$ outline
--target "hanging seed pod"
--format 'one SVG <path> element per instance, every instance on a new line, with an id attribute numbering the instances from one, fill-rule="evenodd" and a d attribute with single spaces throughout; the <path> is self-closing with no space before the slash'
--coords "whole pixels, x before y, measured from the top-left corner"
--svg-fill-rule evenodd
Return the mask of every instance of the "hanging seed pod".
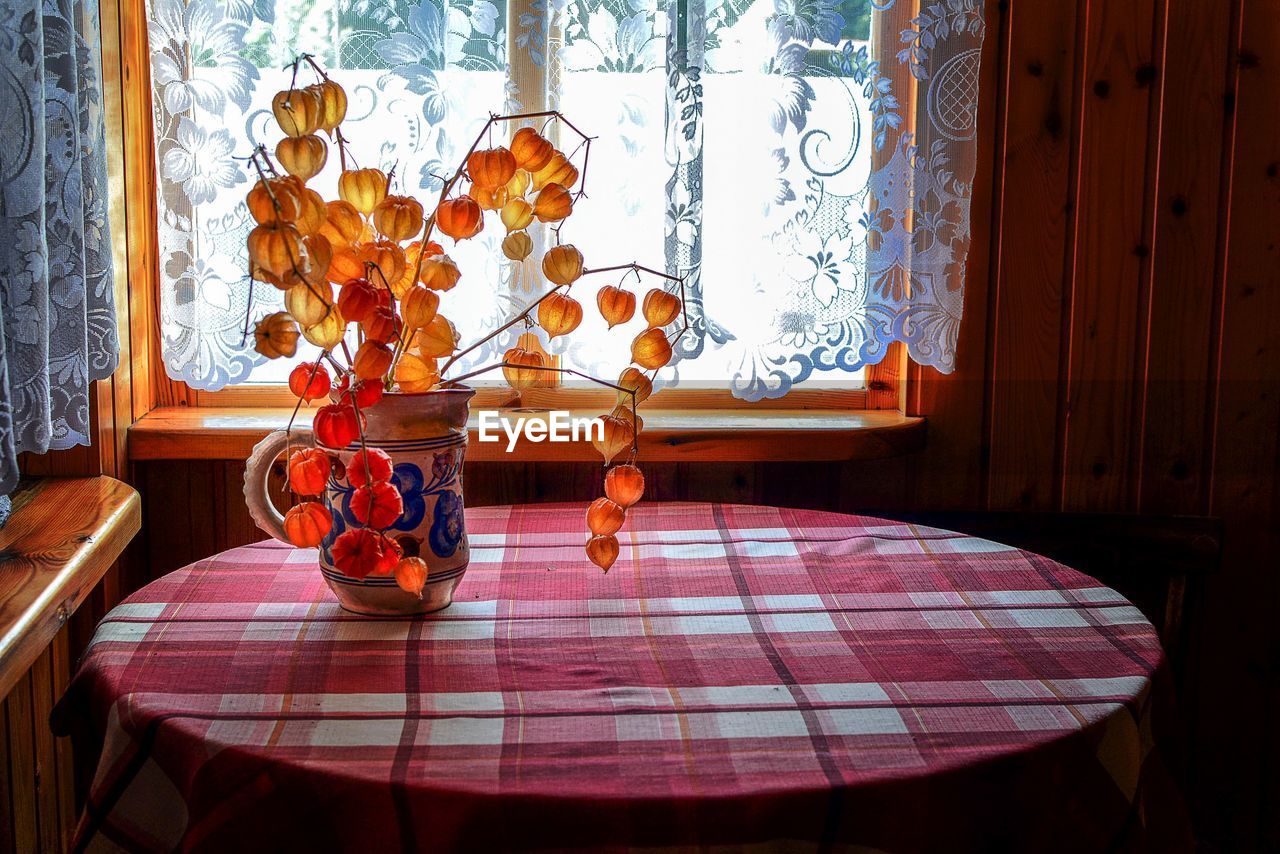
<path id="1" fill-rule="evenodd" d="M 470 239 L 480 233 L 483 228 L 482 210 L 475 200 L 465 195 L 459 198 L 443 201 L 438 207 L 436 213 L 436 224 L 442 232 L 456 240 Z"/>
<path id="2" fill-rule="evenodd" d="M 458 335 L 456 328 L 444 315 L 437 313 L 430 323 L 418 330 L 413 339 L 414 345 L 417 349 L 420 356 L 426 359 L 448 357 L 457 349 Z"/>
<path id="3" fill-rule="evenodd" d="M 276 157 L 288 174 L 292 175 L 305 182 L 321 172 L 327 161 L 327 146 L 322 138 L 313 134 L 294 137 L 284 137 L 277 145 L 275 151 Z"/>
<path id="4" fill-rule="evenodd" d="M 346 475 L 349 484 L 354 487 L 362 487 L 369 483 L 389 482 L 393 474 L 393 462 L 386 452 L 378 448 L 359 448 L 352 455 L 346 467 Z"/>
<path id="5" fill-rule="evenodd" d="M 567 189 L 557 183 L 551 183 L 543 187 L 536 198 L 533 208 L 538 220 L 542 222 L 553 222 L 563 220 L 572 213 L 573 205 L 572 199 Z"/>
<path id="6" fill-rule="evenodd" d="M 473 185 L 488 189 L 502 188 L 514 176 L 517 166 L 517 162 L 511 151 L 504 147 L 473 151 L 466 160 L 467 171 Z"/>
<path id="7" fill-rule="evenodd" d="M 405 591 L 421 598 L 429 573 L 429 568 L 423 560 L 417 557 L 408 557 L 403 559 L 395 566 L 394 575 L 398 586 Z"/>
<path id="8" fill-rule="evenodd" d="M 331 246 L 323 236 L 314 232 L 303 237 L 301 241 L 301 249 L 296 268 L 291 268 L 279 281 L 286 289 L 302 283 L 309 283 L 320 289 L 329 282 L 329 271 L 332 264 L 333 252 Z"/>
<path id="9" fill-rule="evenodd" d="M 631 349 L 632 361 L 644 368 L 652 370 L 660 368 L 668 364 L 673 354 L 671 346 L 661 328 L 651 328 L 643 332 L 634 339 Z"/>
<path id="10" fill-rule="evenodd" d="M 366 264 L 372 264 L 375 269 L 370 278 L 379 288 L 390 288 L 391 284 L 399 282 L 406 270 L 406 258 L 404 250 L 396 244 L 387 240 L 380 240 L 364 245 L 361 255 Z"/>
<path id="11" fill-rule="evenodd" d="M 297 324 L 286 312 L 276 312 L 264 318 L 257 323 L 254 334 L 256 351 L 269 359 L 281 357 L 292 357 L 296 351 L 299 333 Z"/>
<path id="12" fill-rule="evenodd" d="M 619 504 L 608 498 L 598 498 L 589 505 L 586 515 L 586 521 L 589 529 L 593 535 L 611 535 L 616 533 L 623 525 L 625 518 L 625 509 Z"/>
<path id="13" fill-rule="evenodd" d="M 337 126 L 344 120 L 348 104 L 346 92 L 338 83 L 330 79 L 326 79 L 312 87 L 319 93 L 321 104 L 321 115 L 318 128 L 328 133 L 332 133 Z"/>
<path id="14" fill-rule="evenodd" d="M 431 290 L 443 292 L 450 290 L 457 284 L 461 277 L 461 272 L 453 260 L 448 255 L 436 255 L 423 260 L 421 268 L 421 279 L 424 286 Z"/>
<path id="15" fill-rule="evenodd" d="M 368 216 L 387 195 L 388 176 L 377 168 L 346 170 L 339 176 L 338 191 L 341 199 L 350 203 L 362 214 Z"/>
<path id="16" fill-rule="evenodd" d="M 502 250 L 505 256 L 513 261 L 521 262 L 530 255 L 533 247 L 532 240 L 526 231 L 514 231 L 506 236 L 502 242 Z"/>
<path id="17" fill-rule="evenodd" d="M 544 359 L 539 352 L 527 350 L 517 346 L 506 351 L 502 359 L 507 364 L 502 369 L 504 377 L 510 386 L 514 389 L 521 390 L 533 387 L 543 376 L 544 372 L 536 369 L 544 367 Z"/>
<path id="18" fill-rule="evenodd" d="M 538 304 L 537 313 L 538 323 L 547 333 L 550 338 L 571 333 L 576 329 L 583 319 L 582 305 L 571 297 L 559 292 L 553 292 Z"/>
<path id="19" fill-rule="evenodd" d="M 363 322 L 370 313 L 380 305 L 380 300 L 375 286 L 367 279 L 361 277 L 348 280 L 340 289 L 337 304 L 344 317 L 358 323 Z"/>
<path id="20" fill-rule="evenodd" d="M 334 566 L 347 576 L 362 579 L 370 575 L 384 575 L 392 572 L 402 556 L 401 548 L 392 540 L 384 535 L 365 528 L 354 528 L 346 531 L 337 537 L 330 551 Z"/>
<path id="21" fill-rule="evenodd" d="M 366 316 L 360 325 L 366 339 L 386 344 L 396 340 L 400 337 L 402 323 L 400 319 L 389 306 L 378 306 Z"/>
<path id="22" fill-rule="evenodd" d="M 571 244 L 564 244 L 552 248 L 543 256 L 542 269 L 545 277 L 553 283 L 566 285 L 571 284 L 582 276 L 584 260 L 581 252 Z"/>
<path id="23" fill-rule="evenodd" d="M 272 100 L 272 112 L 281 130 L 290 137 L 302 137 L 313 133 L 319 128 L 322 117 L 322 105 L 319 93 L 308 89 L 292 89 L 275 93 Z"/>
<path id="24" fill-rule="evenodd" d="M 537 170 L 532 170 L 532 185 L 535 190 L 539 190 L 552 183 L 558 184 L 567 189 L 572 187 L 578 179 L 579 175 L 577 168 L 570 163 L 563 153 L 556 151 L 546 165 Z"/>
<path id="25" fill-rule="evenodd" d="M 299 263 L 302 258 L 301 237 L 297 230 L 291 225 L 279 224 L 275 225 L 259 225 L 252 230 L 247 239 L 247 247 L 250 260 L 261 269 L 281 279 L 294 270 L 295 263 Z"/>
<path id="26" fill-rule="evenodd" d="M 436 292 L 421 286 L 412 286 L 401 297 L 400 311 L 406 325 L 411 329 L 418 329 L 428 325 L 438 312 L 440 300 Z"/>
<path id="27" fill-rule="evenodd" d="M 297 182 L 289 177 L 278 177 L 258 181 L 246 196 L 246 204 L 253 219 L 260 224 L 293 223 L 298 217 L 300 205 L 299 195 L 301 188 Z"/>
<path id="28" fill-rule="evenodd" d="M 639 468 L 631 464 L 620 464 L 609 469 L 605 478 L 605 493 L 608 498 L 624 508 L 629 508 L 641 500 L 644 494 L 645 484 L 644 476 Z"/>
<path id="29" fill-rule="evenodd" d="M 314 548 L 319 546 L 332 529 L 332 516 L 325 506 L 316 500 L 298 503 L 286 513 L 283 524 L 286 537 L 291 544 L 299 548 Z"/>
<path id="30" fill-rule="evenodd" d="M 296 366 L 290 373 L 288 383 L 291 392 L 296 396 L 307 402 L 323 398 L 328 395 L 331 387 L 331 377 L 325 366 L 311 363 L 304 363 Z"/>
<path id="31" fill-rule="evenodd" d="M 634 432 L 637 436 L 643 429 L 643 419 L 638 412 L 633 412 L 628 402 L 617 404 L 610 414 L 615 417 L 625 421 L 632 425 L 634 429 Z"/>
<path id="32" fill-rule="evenodd" d="M 401 495 L 392 484 L 384 482 L 371 482 L 354 490 L 350 500 L 350 507 L 352 514 L 358 522 L 374 529 L 383 530 L 395 524 L 403 513 L 403 503 Z"/>
<path id="33" fill-rule="evenodd" d="M 372 211 L 372 220 L 376 230 L 389 240 L 397 243 L 407 240 L 420 232 L 423 227 L 423 205 L 412 197 L 400 195 L 388 195 Z"/>
<path id="34" fill-rule="evenodd" d="M 359 240 L 364 227 L 364 222 L 360 214 L 351 203 L 338 199 L 326 203 L 326 222 L 321 227 L 319 233 L 326 238 L 335 249 L 344 248 Z"/>
<path id="35" fill-rule="evenodd" d="M 617 538 L 612 535 L 592 536 L 586 545 L 586 553 L 589 559 L 606 573 L 617 559 L 620 549 Z"/>
<path id="36" fill-rule="evenodd" d="M 551 160 L 555 153 L 555 149 L 552 143 L 532 128 L 525 127 L 517 130 L 512 139 L 510 149 L 516 164 L 519 168 L 531 172 L 535 172 L 545 167 Z"/>
<path id="37" fill-rule="evenodd" d="M 354 383 L 350 390 L 344 393 L 343 400 L 349 400 L 354 401 L 354 405 L 362 412 L 368 408 L 375 405 L 381 400 L 383 393 L 383 385 L 381 379 L 375 380 L 361 380 Z"/>
<path id="38" fill-rule="evenodd" d="M 317 234 L 327 222 L 327 210 L 323 198 L 315 191 L 304 186 L 299 190 L 299 214 L 294 224 L 301 235 L 310 235 Z"/>
<path id="39" fill-rule="evenodd" d="M 328 482 L 331 466 L 331 457 L 324 451 L 317 448 L 306 448 L 293 452 L 289 457 L 287 467 L 290 488 L 295 494 L 306 496 L 314 496 L 322 494 L 325 490 Z"/>
<path id="40" fill-rule="evenodd" d="M 597 293 L 597 304 L 601 315 L 607 323 L 610 329 L 619 324 L 628 322 L 634 315 L 636 304 L 636 294 L 617 286 L 609 285 L 601 288 Z"/>
<path id="41" fill-rule="evenodd" d="M 345 448 L 357 440 L 360 434 L 360 427 L 355 410 L 350 405 L 329 404 L 316 410 L 313 420 L 313 431 L 317 444 L 336 450 Z"/>
<path id="42" fill-rule="evenodd" d="M 346 328 L 346 322 L 339 308 L 333 307 L 323 320 L 314 325 L 306 327 L 302 330 L 303 337 L 310 343 L 324 350 L 331 350 L 341 342 L 345 334 Z"/>
<path id="43" fill-rule="evenodd" d="M 521 197 L 506 202 L 501 211 L 500 218 L 508 232 L 514 232 L 525 228 L 533 221 L 534 215 L 533 207 Z"/>
<path id="44" fill-rule="evenodd" d="M 362 256 L 364 248 L 362 244 L 357 243 L 346 247 L 336 249 L 331 260 L 329 270 L 329 277 L 334 281 L 345 281 L 364 277 L 366 273 L 366 267 Z"/>
<path id="45" fill-rule="evenodd" d="M 618 454 L 632 447 L 633 443 L 633 432 L 631 422 L 611 415 L 606 415 L 601 418 L 603 425 L 603 438 L 593 440 L 593 444 L 602 455 L 607 465 Z"/>
<path id="46" fill-rule="evenodd" d="M 508 201 L 516 199 L 523 199 L 527 191 L 531 184 L 532 178 L 529 172 L 519 169 L 512 179 L 505 185 Z"/>
<path id="47" fill-rule="evenodd" d="M 334 304 L 331 286 L 326 282 L 320 282 L 316 285 L 302 284 L 293 285 L 285 294 L 285 306 L 291 316 L 303 326 L 312 326 L 322 321 Z"/>
<path id="48" fill-rule="evenodd" d="M 482 210 L 499 210 L 505 205 L 508 199 L 507 193 L 504 187 L 490 189 L 473 185 L 467 192 L 467 197 L 473 199 Z"/>
<path id="49" fill-rule="evenodd" d="M 419 393 L 428 391 L 440 383 L 436 360 L 432 358 L 423 358 L 411 353 L 402 353 L 394 368 L 394 379 L 402 393 Z"/>
<path id="50" fill-rule="evenodd" d="M 679 315 L 681 304 L 679 297 L 659 288 L 654 288 L 647 293 L 644 299 L 642 310 L 649 327 L 662 327 L 670 323 Z"/>
<path id="51" fill-rule="evenodd" d="M 359 348 L 355 355 L 352 366 L 356 377 L 360 379 L 376 379 L 383 376 L 390 368 L 393 357 L 392 351 L 387 345 L 375 340 L 366 340 Z"/>
<path id="52" fill-rule="evenodd" d="M 652 381 L 635 367 L 628 367 L 620 374 L 617 385 L 635 392 L 635 404 L 640 404 L 652 394 Z M 631 400 L 631 395 L 623 392 L 618 392 L 618 404 L 629 404 Z"/>

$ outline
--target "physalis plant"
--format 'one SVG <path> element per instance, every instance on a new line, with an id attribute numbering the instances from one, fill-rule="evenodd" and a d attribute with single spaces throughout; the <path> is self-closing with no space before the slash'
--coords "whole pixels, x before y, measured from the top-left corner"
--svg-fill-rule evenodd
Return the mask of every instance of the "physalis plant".
<path id="1" fill-rule="evenodd" d="M 345 473 L 355 488 L 350 509 L 363 527 L 351 527 L 336 539 L 331 550 L 335 567 L 353 577 L 392 573 L 402 588 L 421 595 L 428 569 L 421 559 L 407 555 L 387 532 L 403 512 L 388 455 L 365 444 L 363 410 L 377 406 L 384 393 L 430 391 L 500 367 L 507 383 L 516 390 L 529 388 L 549 371 L 572 372 L 545 364 L 541 351 L 512 346 L 498 363 L 449 379 L 449 371 L 458 359 L 522 321 L 552 337 L 571 334 L 583 319 L 583 307 L 572 295 L 573 284 L 585 275 L 615 271 L 665 280 L 645 295 L 640 307 L 648 326 L 631 342 L 632 363 L 614 383 L 588 377 L 617 392 L 617 406 L 603 417 L 604 439 L 595 443 L 607 466 L 627 450 L 627 461 L 606 469 L 603 496 L 588 509 L 586 555 L 606 573 L 619 554 L 617 534 L 629 509 L 644 496 L 644 476 L 634 463 L 641 420 L 635 406 L 651 395 L 653 376 L 672 359 L 673 342 L 688 329 L 682 279 L 633 263 L 589 269 L 579 248 L 560 241 L 560 232 L 582 196 L 591 140 L 557 111 L 491 116 L 432 204 L 397 190 L 395 172 L 359 166 L 342 131 L 348 95 L 309 55 L 293 62 L 291 86 L 273 96 L 272 111 L 283 136 L 272 155 L 261 144 L 250 159 L 259 179 L 247 196 L 248 209 L 256 223 L 247 240 L 251 279 L 283 290 L 285 309 L 258 319 L 254 332 L 256 350 L 269 358 L 293 357 L 300 336 L 323 351 L 315 361 L 298 365 L 289 376 L 290 389 L 302 402 L 317 402 L 312 429 L 319 444 L 332 448 L 359 446 Z M 555 241 L 540 258 L 546 289 L 509 321 L 470 346 L 460 348 L 457 329 L 447 316 L 441 300 L 460 283 L 463 274 L 438 240 L 463 241 L 479 235 L 486 226 L 506 229 L 500 248 L 509 261 L 522 262 L 535 250 L 529 228 L 544 223 Z M 288 459 L 290 489 L 306 499 L 292 508 L 284 519 L 287 537 L 298 547 L 317 547 L 332 528 L 331 515 L 321 500 L 334 460 L 320 447 L 295 450 Z M 597 308 L 611 328 L 634 317 L 638 299 L 624 281 L 598 290 Z M 332 145 L 337 148 L 341 172 L 327 196 L 308 183 L 324 170 Z M 581 140 L 568 155 L 543 134 L 555 122 Z M 516 128 L 507 145 L 491 145 L 495 128 Z M 304 62 L 318 79 L 312 85 L 298 86 Z"/>

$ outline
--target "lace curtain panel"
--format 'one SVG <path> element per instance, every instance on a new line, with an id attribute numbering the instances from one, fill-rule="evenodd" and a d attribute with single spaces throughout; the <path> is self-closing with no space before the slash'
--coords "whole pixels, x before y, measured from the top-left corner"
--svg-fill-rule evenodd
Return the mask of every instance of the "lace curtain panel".
<path id="1" fill-rule="evenodd" d="M 109 376 L 116 368 L 118 352 L 106 200 L 106 163 L 100 80 L 98 4 L 94 0 L 6 0 L 0 6 L 0 115 L 5 119 L 5 139 L 0 151 L 0 326 L 0 495 L 10 492 L 18 480 L 17 454 L 89 444 L 89 382 Z"/>
<path id="2" fill-rule="evenodd" d="M 244 316 L 251 297 L 243 246 L 250 222 L 242 200 L 251 183 L 240 157 L 259 140 L 271 140 L 269 97 L 290 82 L 282 67 L 300 52 L 313 53 L 352 94 L 345 130 L 365 166 L 393 167 L 406 190 L 429 198 L 490 113 L 557 108 L 593 135 L 588 206 L 561 237 L 580 246 L 592 266 L 639 261 L 687 278 L 693 327 L 659 382 L 722 386 L 747 400 L 783 396 L 795 387 L 831 385 L 884 358 L 889 343 L 902 340 L 915 361 L 951 372 L 961 316 L 976 146 L 977 85 L 984 28 L 981 0 L 513 0 L 509 5 L 485 0 L 150 0 L 161 242 L 163 354 L 169 374 L 203 390 L 275 376 L 244 339 Z M 501 259 L 499 228 L 449 250 L 464 271 L 463 286 L 448 295 L 465 342 L 501 325 L 542 288 L 535 263 L 512 265 Z M 606 327 L 598 317 L 587 320 L 573 343 L 549 342 L 574 367 L 608 377 L 624 366 L 605 359 L 625 346 L 601 346 Z M 273 310 L 280 294 L 259 284 L 252 295 L 254 316 Z M 500 336 L 470 364 L 488 364 L 514 342 Z M 602 282 L 584 283 L 578 299 L 589 306 Z M 314 181 L 336 182 L 335 163 Z"/>

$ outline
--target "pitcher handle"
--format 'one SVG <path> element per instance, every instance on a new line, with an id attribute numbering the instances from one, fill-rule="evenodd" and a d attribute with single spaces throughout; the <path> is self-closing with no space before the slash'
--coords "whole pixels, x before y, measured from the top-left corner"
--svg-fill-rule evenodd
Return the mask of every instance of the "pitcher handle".
<path id="1" fill-rule="evenodd" d="M 247 461 L 244 477 L 243 493 L 251 518 L 261 530 L 278 540 L 288 543 L 283 526 L 283 518 L 270 499 L 268 488 L 271 467 L 275 460 L 291 443 L 307 447 L 311 441 L 310 429 L 295 429 L 291 434 L 284 430 L 275 430 L 257 443 Z"/>

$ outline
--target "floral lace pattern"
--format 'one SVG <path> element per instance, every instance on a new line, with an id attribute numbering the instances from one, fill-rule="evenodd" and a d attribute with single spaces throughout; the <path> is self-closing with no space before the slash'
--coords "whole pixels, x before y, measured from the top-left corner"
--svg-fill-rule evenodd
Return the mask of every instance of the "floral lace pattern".
<path id="1" fill-rule="evenodd" d="M 947 372 L 954 369 L 975 162 L 976 92 L 984 25 L 980 0 L 930 0 L 907 24 L 889 25 L 895 0 L 525 0 L 509 5 L 489 0 L 256 0 L 150 0 L 162 238 L 164 356 L 169 372 L 204 390 L 242 381 L 259 359 L 243 336 L 246 305 L 263 315 L 280 297 L 267 287 L 250 294 L 243 248 L 249 222 L 242 201 L 248 178 L 233 156 L 248 152 L 269 121 L 268 98 L 281 84 L 278 69 L 299 51 L 311 52 L 353 85 L 348 135 L 380 142 L 374 163 L 417 189 L 431 189 L 466 147 L 489 110 L 518 108 L 521 95 L 508 67 L 507 38 L 523 63 L 544 69 L 547 103 L 572 115 L 591 115 L 592 172 L 606 176 L 587 197 L 593 213 L 572 240 L 604 263 L 662 257 L 669 274 L 685 276 L 691 328 L 659 383 L 713 380 L 748 400 L 782 396 L 801 383 L 847 375 L 883 358 L 891 341 L 903 341 L 914 359 Z M 469 341 L 509 318 L 537 286 L 536 266 L 497 264 L 496 229 L 450 251 L 467 274 L 460 332 Z M 607 377 L 622 366 L 602 361 L 606 350 L 589 335 L 548 343 L 570 365 Z M 486 364 L 513 341 L 501 335 L 467 361 Z"/>
<path id="2" fill-rule="evenodd" d="M 106 162 L 100 80 L 98 7 L 95 0 L 21 0 L 0 5 L 0 113 L 6 120 L 4 152 L 0 162 L 0 330 L 0 494 L 11 492 L 19 476 L 16 454 L 28 451 L 39 453 L 89 443 L 89 386 L 116 370 L 118 351 L 106 199 Z"/>

